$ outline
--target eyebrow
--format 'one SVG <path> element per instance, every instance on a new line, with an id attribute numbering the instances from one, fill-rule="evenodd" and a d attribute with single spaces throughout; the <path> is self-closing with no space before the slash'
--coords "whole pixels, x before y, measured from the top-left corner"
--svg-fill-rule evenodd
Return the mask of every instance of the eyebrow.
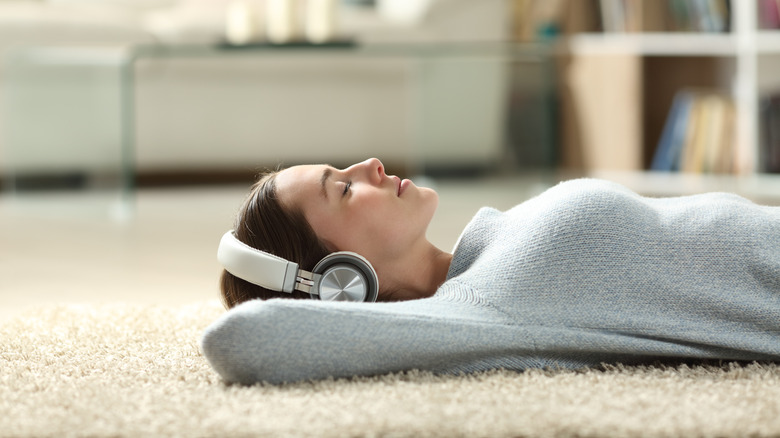
<path id="1" fill-rule="evenodd" d="M 326 167 L 322 174 L 322 175 L 320 179 L 321 193 L 323 197 L 327 199 L 328 197 L 327 191 L 326 188 L 326 184 L 327 180 L 331 177 L 332 171 L 331 167 Z"/>

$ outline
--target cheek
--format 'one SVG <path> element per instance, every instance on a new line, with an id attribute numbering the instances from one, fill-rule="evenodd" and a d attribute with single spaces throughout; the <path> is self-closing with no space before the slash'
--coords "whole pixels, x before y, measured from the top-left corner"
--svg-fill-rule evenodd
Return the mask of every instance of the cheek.
<path id="1" fill-rule="evenodd" d="M 389 248 L 409 245 L 414 240 L 423 235 L 431 216 L 428 205 L 416 203 L 412 204 L 402 204 L 377 206 L 370 211 L 372 226 L 366 228 L 366 234 L 368 238 Z"/>
<path id="2" fill-rule="evenodd" d="M 387 208 L 380 204 L 376 203 L 366 202 L 353 212 L 347 221 L 349 224 L 349 229 L 354 231 L 358 236 L 357 238 L 365 240 L 374 241 L 382 240 L 383 235 L 391 231 L 389 228 L 393 223 L 392 210 Z"/>
<path id="3" fill-rule="evenodd" d="M 325 244 L 328 249 L 333 251 L 340 250 L 343 230 L 347 228 L 341 219 L 336 216 L 333 211 L 329 211 L 326 207 L 321 209 L 311 209 L 308 211 L 304 211 L 304 215 L 315 234 Z"/>
<path id="4" fill-rule="evenodd" d="M 345 211 L 319 217 L 310 222 L 315 232 L 320 239 L 324 240 L 330 249 L 336 251 L 352 251 L 363 254 L 367 245 L 373 244 L 374 239 L 371 237 L 377 234 L 376 218 L 369 214 L 372 210 L 367 208 L 350 211 Z"/>
<path id="5" fill-rule="evenodd" d="M 402 212 L 399 208 L 388 202 L 381 202 L 375 198 L 366 197 L 365 199 L 356 199 L 352 209 L 342 219 L 343 227 L 346 231 L 343 241 L 348 241 L 353 248 L 364 247 L 386 246 L 394 239 L 398 238 L 405 227 Z"/>
<path id="6" fill-rule="evenodd" d="M 321 215 L 310 222 L 318 236 L 327 242 L 335 250 L 346 250 L 358 252 L 366 256 L 381 251 L 392 250 L 399 246 L 404 247 L 424 233 L 436 207 L 437 199 L 435 192 L 431 193 L 424 192 L 418 202 L 396 202 L 391 198 L 372 196 L 361 196 L 351 200 L 351 205 L 344 210 Z"/>

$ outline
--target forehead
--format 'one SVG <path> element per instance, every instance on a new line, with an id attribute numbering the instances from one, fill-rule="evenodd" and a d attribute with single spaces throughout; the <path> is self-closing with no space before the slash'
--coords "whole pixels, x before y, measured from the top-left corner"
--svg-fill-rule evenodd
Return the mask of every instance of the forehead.
<path id="1" fill-rule="evenodd" d="M 294 166 L 283 170 L 276 175 L 276 193 L 283 205 L 291 207 L 302 207 L 304 200 L 314 201 L 320 198 L 321 182 L 321 178 L 323 173 L 328 166 L 324 165 L 303 165 L 299 166 Z"/>

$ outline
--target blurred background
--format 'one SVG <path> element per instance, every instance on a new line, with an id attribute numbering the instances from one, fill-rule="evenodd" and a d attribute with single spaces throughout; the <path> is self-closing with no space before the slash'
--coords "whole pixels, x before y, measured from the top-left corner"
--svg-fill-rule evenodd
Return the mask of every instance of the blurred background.
<path id="1" fill-rule="evenodd" d="M 217 297 L 215 247 L 259 170 L 321 161 L 341 167 L 372 157 L 380 157 L 389 171 L 437 188 L 441 204 L 430 230 L 431 241 L 448 250 L 480 205 L 508 208 L 562 180 L 584 175 L 612 179 L 648 196 L 672 196 L 717 190 L 736 192 L 757 202 L 780 205 L 780 4 L 771 0 L 0 0 L 0 298 L 4 316 L 43 302 L 139 301 L 146 303 L 177 303 Z"/>

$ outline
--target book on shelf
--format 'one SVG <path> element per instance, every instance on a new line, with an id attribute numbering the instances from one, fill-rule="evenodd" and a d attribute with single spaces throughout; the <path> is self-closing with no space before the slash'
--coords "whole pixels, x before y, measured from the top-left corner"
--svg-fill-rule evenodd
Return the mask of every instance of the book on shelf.
<path id="1" fill-rule="evenodd" d="M 512 0 L 512 18 L 514 39 L 521 41 L 530 41 L 541 40 L 560 34 L 569 34 L 583 32 L 630 33 L 641 32 L 728 32 L 731 27 L 733 0 Z M 780 0 L 761 0 L 769 3 L 762 5 L 762 11 L 772 11 Z M 767 12 L 767 17 L 774 17 L 771 13 Z"/>
<path id="2" fill-rule="evenodd" d="M 731 19 L 731 0 L 600 0 L 599 5 L 603 32 L 729 32 Z"/>
<path id="3" fill-rule="evenodd" d="M 772 95 L 765 96 L 761 99 L 760 114 L 760 156 L 759 169 L 764 172 L 773 173 L 780 173 L 780 93 Z"/>
<path id="4" fill-rule="evenodd" d="M 641 85 L 642 61 L 640 57 L 633 55 L 596 55 L 574 56 L 568 59 L 561 76 L 560 94 L 561 122 L 561 165 L 566 168 L 593 170 L 618 170 L 633 171 L 642 169 L 642 137 L 641 112 L 632 110 L 642 106 L 642 89 Z"/>
<path id="5" fill-rule="evenodd" d="M 651 169 L 663 171 L 678 171 L 679 167 L 680 159 L 685 141 L 687 124 L 690 111 L 694 98 L 693 93 L 688 91 L 681 91 L 675 96 L 660 138 L 658 146 L 651 165 Z"/>
<path id="6" fill-rule="evenodd" d="M 651 164 L 651 171 L 679 171 L 689 173 L 730 173 L 734 171 L 735 157 L 735 111 L 733 102 L 730 98 L 713 91 L 686 89 L 678 92 L 675 96 Z"/>

